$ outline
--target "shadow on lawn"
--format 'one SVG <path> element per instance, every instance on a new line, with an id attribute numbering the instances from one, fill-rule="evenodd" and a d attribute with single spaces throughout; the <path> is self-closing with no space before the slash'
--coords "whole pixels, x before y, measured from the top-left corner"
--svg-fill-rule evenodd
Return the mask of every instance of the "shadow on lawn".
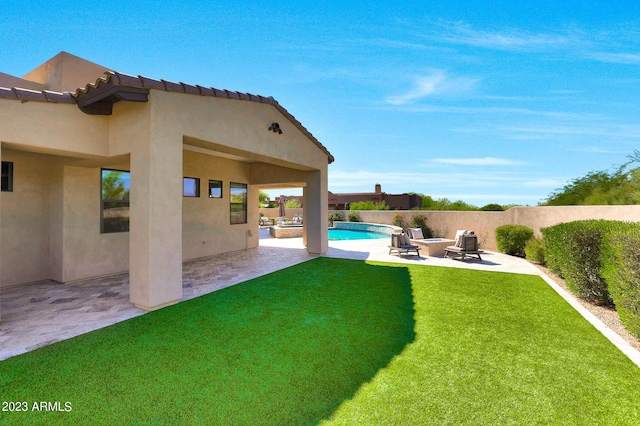
<path id="1" fill-rule="evenodd" d="M 3 362 L 3 396 L 7 399 L 71 401 L 74 411 L 63 413 L 48 413 L 46 418 L 68 421 L 99 420 L 103 423 L 155 423 L 188 421 L 195 424 L 314 424 L 328 417 L 346 400 L 351 398 L 414 339 L 414 315 L 410 275 L 405 267 L 373 265 L 353 260 L 319 258 L 72 339 Z M 42 413 L 27 413 L 37 421 Z M 45 364 L 56 369 L 38 368 Z"/>
<path id="2" fill-rule="evenodd" d="M 410 276 L 406 268 L 372 265 L 351 260 L 319 258 L 247 283 L 241 302 L 253 301 L 244 306 L 246 319 L 253 324 L 251 330 L 237 334 L 245 339 L 242 372 L 233 373 L 237 387 L 243 390 L 242 394 L 226 394 L 230 398 L 241 402 L 243 415 L 229 419 L 230 423 L 291 424 L 317 423 L 330 416 L 344 401 L 353 397 L 361 385 L 368 382 L 414 339 L 414 314 Z M 237 356 L 238 351 L 231 351 L 229 356 Z"/>

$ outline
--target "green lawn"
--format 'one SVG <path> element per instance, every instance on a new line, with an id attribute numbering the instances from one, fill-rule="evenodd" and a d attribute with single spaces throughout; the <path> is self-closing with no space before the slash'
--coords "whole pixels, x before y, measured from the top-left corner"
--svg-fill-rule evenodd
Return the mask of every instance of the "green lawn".
<path id="1" fill-rule="evenodd" d="M 2 401 L 27 401 L 30 412 L 0 412 L 0 424 L 316 424 L 590 424 L 640 424 L 640 370 L 569 306 L 540 277 L 457 269 L 320 258 L 226 289 L 0 362 L 0 396 Z M 71 403 L 70 412 L 36 412 L 31 410 L 35 401 Z"/>

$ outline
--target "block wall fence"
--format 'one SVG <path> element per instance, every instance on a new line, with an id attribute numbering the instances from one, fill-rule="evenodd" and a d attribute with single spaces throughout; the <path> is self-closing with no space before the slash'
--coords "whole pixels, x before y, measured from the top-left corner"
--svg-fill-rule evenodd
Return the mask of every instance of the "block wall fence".
<path id="1" fill-rule="evenodd" d="M 403 214 L 408 224 L 414 215 L 421 214 L 427 218 L 427 224 L 435 233 L 439 237 L 453 238 L 457 229 L 473 230 L 478 236 L 482 247 L 488 250 L 497 250 L 495 235 L 495 229 L 501 225 L 510 224 L 516 224 L 533 228 L 535 236 L 541 237 L 540 229 L 560 223 L 578 220 L 595 219 L 615 220 L 636 222 L 640 222 L 640 205 L 630 205 L 628 206 L 557 206 L 513 207 L 506 211 L 498 212 L 470 211 L 447 211 L 417 210 L 399 211 L 395 210 L 375 211 L 357 211 L 361 222 L 366 222 L 384 224 L 392 224 L 393 216 L 397 213 Z M 259 209 L 265 216 L 272 217 L 278 216 L 278 208 L 272 209 Z M 302 209 L 286 209 L 287 218 L 302 213 Z M 341 212 L 346 219 L 351 211 L 337 210 L 332 210 L 328 213 Z"/>

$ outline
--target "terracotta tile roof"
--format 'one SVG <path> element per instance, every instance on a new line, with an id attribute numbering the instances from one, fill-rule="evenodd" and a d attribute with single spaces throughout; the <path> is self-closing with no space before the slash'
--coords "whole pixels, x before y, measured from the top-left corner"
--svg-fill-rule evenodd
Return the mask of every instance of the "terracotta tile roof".
<path id="1" fill-rule="evenodd" d="M 8 88 L 0 87 L 0 99 L 10 99 L 24 101 L 22 102 L 31 101 L 49 102 L 58 103 L 71 103 L 75 105 L 76 101 L 71 93 L 65 92 L 62 93 L 45 90 L 41 91 L 19 88 Z"/>
<path id="2" fill-rule="evenodd" d="M 266 97 L 252 94 L 193 85 L 162 80 L 158 80 L 142 76 L 134 76 L 118 72 L 106 71 L 106 77 L 98 79 L 95 83 L 86 85 L 84 88 L 80 88 L 72 95 L 76 100 L 80 97 L 90 95 L 92 91 L 99 89 L 101 85 L 108 84 L 118 87 L 141 89 L 163 90 L 169 92 L 173 92 L 205 96 L 217 97 L 230 99 L 268 104 L 274 107 L 292 123 L 307 137 L 312 141 L 323 151 L 327 154 L 329 163 L 333 162 L 334 158 L 326 148 L 291 114 L 272 97 Z"/>
<path id="3" fill-rule="evenodd" d="M 159 90 L 203 96 L 207 96 L 262 103 L 273 106 L 324 152 L 327 154 L 329 163 L 333 162 L 334 158 L 331 154 L 301 123 L 272 97 L 267 97 L 239 92 L 173 82 L 164 80 L 158 80 L 141 76 L 134 76 L 118 72 L 106 71 L 106 77 L 100 78 L 94 83 L 78 89 L 73 94 L 68 92 L 39 91 L 19 88 L 8 88 L 0 87 L 0 99 L 10 99 L 24 101 L 33 101 L 59 103 L 78 103 L 78 99 L 84 96 L 89 96 L 102 85 L 109 84 L 113 86 L 126 88 Z"/>

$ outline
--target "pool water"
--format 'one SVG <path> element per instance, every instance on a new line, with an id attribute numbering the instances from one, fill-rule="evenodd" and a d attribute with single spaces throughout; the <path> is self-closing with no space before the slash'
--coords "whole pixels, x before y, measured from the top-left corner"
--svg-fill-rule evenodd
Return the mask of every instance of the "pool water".
<path id="1" fill-rule="evenodd" d="M 353 230 L 349 229 L 341 229 L 337 228 L 335 229 L 329 229 L 328 239 L 332 241 L 345 240 L 377 239 L 390 238 L 390 234 L 386 234 L 368 231 Z"/>

